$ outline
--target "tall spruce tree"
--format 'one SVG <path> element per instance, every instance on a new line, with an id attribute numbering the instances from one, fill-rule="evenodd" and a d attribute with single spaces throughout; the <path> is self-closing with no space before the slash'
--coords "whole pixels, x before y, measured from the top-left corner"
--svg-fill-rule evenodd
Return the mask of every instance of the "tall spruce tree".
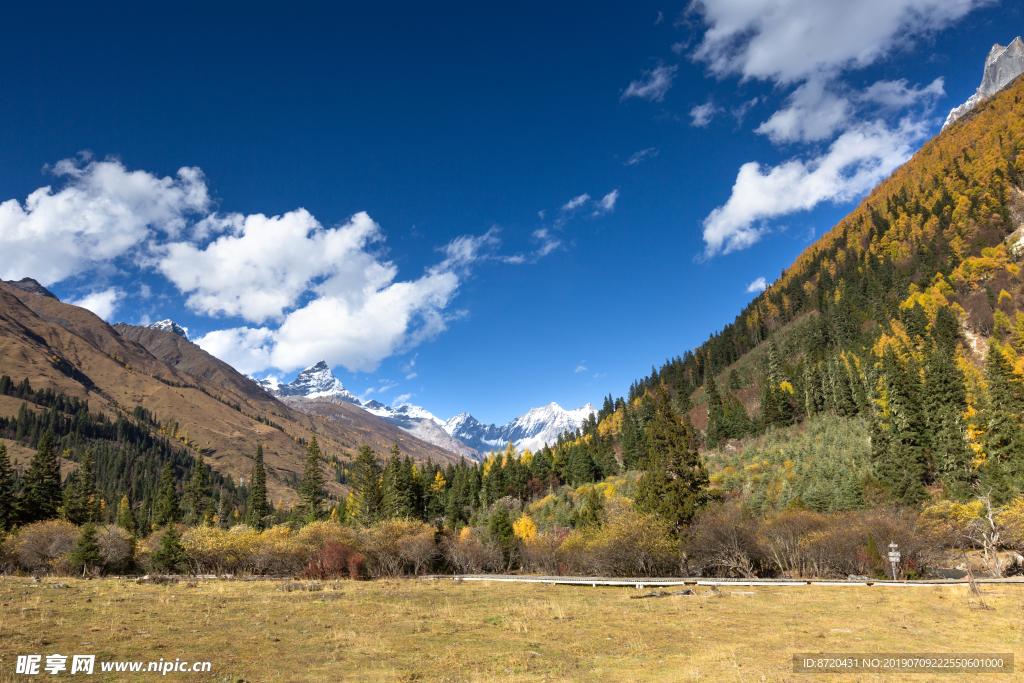
<path id="1" fill-rule="evenodd" d="M 176 482 L 172 465 L 168 462 L 163 468 L 161 475 L 153 519 L 154 524 L 159 527 L 176 524 L 181 517 L 179 501 L 176 489 Z"/>
<path id="2" fill-rule="evenodd" d="M 48 429 L 40 439 L 36 451 L 31 460 L 29 468 L 23 479 L 22 497 L 19 501 L 19 520 L 25 524 L 37 521 L 55 518 L 62 500 L 60 469 L 52 434 Z"/>
<path id="3" fill-rule="evenodd" d="M 13 490 L 14 486 L 14 473 L 11 467 L 6 445 L 0 440 L 0 533 L 12 527 L 15 522 L 15 503 Z"/>
<path id="4" fill-rule="evenodd" d="M 989 346 L 985 367 L 985 378 L 988 386 L 987 399 L 984 415 L 987 424 L 984 448 L 991 467 L 993 459 L 998 461 L 1001 471 L 999 476 L 1018 483 L 1024 483 L 1024 433 L 1021 427 L 1020 417 L 1024 409 L 1024 384 L 1016 374 L 1010 361 L 993 339 Z"/>
<path id="5" fill-rule="evenodd" d="M 249 499 L 248 504 L 248 524 L 258 530 L 262 530 L 265 525 L 264 519 L 269 513 L 269 507 L 267 499 L 266 478 L 262 445 L 258 443 L 250 477 Z"/>
<path id="6" fill-rule="evenodd" d="M 78 461 L 78 467 L 71 481 L 64 491 L 64 515 L 68 520 L 77 525 L 81 525 L 98 521 L 100 511 L 99 498 L 99 493 L 96 486 L 95 463 L 92 449 L 87 449 Z"/>
<path id="7" fill-rule="evenodd" d="M 305 518 L 310 520 L 317 519 L 321 516 L 325 493 L 324 489 L 326 481 L 321 469 L 322 456 L 315 434 L 307 447 L 307 455 L 303 471 L 303 477 L 298 490 L 300 507 Z"/>
<path id="8" fill-rule="evenodd" d="M 97 531 L 95 525 L 90 522 L 82 527 L 76 546 L 69 558 L 71 563 L 82 570 L 83 576 L 91 570 L 100 569 L 103 563 L 103 555 L 97 539 Z"/>
<path id="9" fill-rule="evenodd" d="M 654 417 L 648 426 L 649 450 L 644 473 L 637 485 L 636 505 L 639 510 L 655 513 L 670 523 L 678 533 L 682 531 L 711 499 L 708 492 L 709 476 L 698 452 L 690 450 L 691 429 L 687 421 L 685 425 L 675 416 L 667 396 L 662 393 Z"/>
<path id="10" fill-rule="evenodd" d="M 356 521 L 364 525 L 369 525 L 376 521 L 380 512 L 382 494 L 381 487 L 381 468 L 377 454 L 368 445 L 364 445 L 355 461 L 351 480 L 352 494 L 352 506 L 350 511 Z"/>
<path id="11" fill-rule="evenodd" d="M 134 535 L 137 531 L 137 522 L 129 500 L 126 493 L 122 498 L 118 505 L 116 522 L 119 527 Z"/>
<path id="12" fill-rule="evenodd" d="M 209 482 L 208 469 L 200 454 L 195 460 L 190 478 L 184 489 L 184 500 L 186 512 L 185 523 L 191 525 L 202 525 L 207 518 L 213 514 L 212 490 Z"/>

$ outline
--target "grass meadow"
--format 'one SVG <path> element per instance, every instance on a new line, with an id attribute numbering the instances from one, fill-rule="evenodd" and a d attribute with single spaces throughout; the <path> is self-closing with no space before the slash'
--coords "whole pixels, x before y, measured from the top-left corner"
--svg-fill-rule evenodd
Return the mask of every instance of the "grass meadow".
<path id="1" fill-rule="evenodd" d="M 1015 652 L 1020 671 L 1024 622 L 1024 584 L 982 587 L 985 606 L 963 586 L 897 588 L 881 587 L 722 587 L 719 596 L 700 586 L 696 596 L 630 599 L 644 592 L 631 588 L 414 580 L 325 583 L 320 591 L 286 591 L 280 582 L 205 581 L 158 585 L 113 579 L 79 580 L 2 577 L 0 591 L 0 683 L 30 680 L 14 672 L 17 654 L 98 655 L 93 676 L 42 674 L 37 680 L 143 681 L 147 680 L 245 682 L 432 681 L 458 682 L 579 681 L 889 681 L 1007 680 L 1024 675 L 806 674 L 791 672 L 793 652 Z M 212 661 L 211 673 L 100 673 L 100 660 L 160 660 Z"/>

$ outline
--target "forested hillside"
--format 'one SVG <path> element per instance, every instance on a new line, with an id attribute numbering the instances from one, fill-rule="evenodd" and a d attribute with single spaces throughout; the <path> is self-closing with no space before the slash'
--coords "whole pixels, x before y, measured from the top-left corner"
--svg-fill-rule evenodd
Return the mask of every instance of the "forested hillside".
<path id="1" fill-rule="evenodd" d="M 1003 502 L 1024 489 L 1024 462 L 1021 418 L 1024 408 L 1021 374 L 1024 369 L 1024 281 L 1020 273 L 1019 229 L 1024 218 L 1024 80 L 1020 79 L 935 138 L 877 188 L 850 214 L 808 249 L 731 323 L 698 348 L 671 359 L 635 384 L 606 426 L 619 434 L 627 458 L 632 451 L 630 426 L 641 396 L 661 383 L 670 388 L 680 412 L 689 411 L 705 449 L 728 446 L 709 458 L 718 484 L 733 492 L 760 490 L 758 501 L 812 503 L 792 492 L 793 476 L 779 478 L 772 484 L 791 491 L 772 491 L 764 472 L 737 477 L 744 467 L 794 466 L 795 460 L 778 454 L 806 452 L 804 430 L 744 446 L 729 442 L 798 424 L 857 442 L 857 447 L 833 449 L 815 460 L 832 459 L 839 470 L 814 477 L 824 482 L 845 481 L 847 506 L 864 503 L 864 486 L 881 489 L 881 498 L 916 504 L 941 489 L 957 497 L 982 488 Z M 816 508 L 831 509 L 836 491 L 821 499 Z M 742 464 L 726 452 L 745 449 Z M 819 420 L 826 415 L 847 421 Z"/>

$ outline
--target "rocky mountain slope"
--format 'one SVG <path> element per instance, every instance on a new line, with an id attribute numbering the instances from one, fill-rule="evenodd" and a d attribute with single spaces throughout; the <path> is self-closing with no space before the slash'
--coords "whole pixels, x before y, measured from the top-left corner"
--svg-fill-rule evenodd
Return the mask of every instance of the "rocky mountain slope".
<path id="1" fill-rule="evenodd" d="M 1024 42 L 1019 36 L 1007 46 L 994 45 L 986 59 L 981 84 L 975 93 L 963 104 L 951 110 L 943 125 L 944 129 L 973 109 L 978 103 L 1002 90 L 1024 72 Z"/>
<path id="2" fill-rule="evenodd" d="M 240 373 L 172 330 L 181 327 L 170 321 L 164 321 L 170 323 L 161 328 L 133 326 L 119 323 L 113 327 L 123 338 L 137 343 L 158 359 L 192 377 L 209 381 L 228 391 L 227 400 L 237 402 L 244 411 L 254 410 L 280 425 L 287 421 L 305 424 L 330 442 L 330 448 L 325 448 L 325 453 L 343 460 L 351 459 L 363 445 L 368 445 L 383 455 L 399 438 L 403 452 L 419 462 L 431 459 L 435 462 L 454 462 L 456 455 L 427 441 L 402 432 L 373 414 L 359 420 L 337 418 L 340 414 L 336 408 L 311 408 L 311 401 L 325 400 L 331 406 L 335 400 L 344 402 L 348 396 L 355 399 L 322 363 L 309 369 L 288 385 L 280 398 L 264 388 L 262 384 Z M 307 392 L 302 401 L 292 401 L 301 391 Z"/>

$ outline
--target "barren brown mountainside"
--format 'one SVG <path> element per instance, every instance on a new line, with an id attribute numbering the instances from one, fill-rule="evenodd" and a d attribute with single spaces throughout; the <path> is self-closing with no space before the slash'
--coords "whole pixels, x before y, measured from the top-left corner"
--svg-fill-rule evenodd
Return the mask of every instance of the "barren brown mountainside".
<path id="1" fill-rule="evenodd" d="M 235 400 L 269 414 L 272 420 L 280 424 L 275 415 L 294 421 L 311 424 L 315 417 L 322 418 L 316 422 L 316 431 L 327 435 L 342 448 L 342 459 L 347 459 L 365 444 L 384 455 L 397 439 L 403 452 L 420 463 L 429 459 L 442 463 L 457 461 L 459 455 L 418 438 L 375 415 L 351 404 L 329 398 L 311 400 L 300 397 L 290 397 L 283 401 L 272 395 L 228 364 L 214 357 L 187 339 L 168 331 L 117 323 L 112 327 L 126 339 L 138 343 L 157 359 L 194 377 L 208 380 L 228 390 Z"/>
<path id="2" fill-rule="evenodd" d="M 124 336 L 90 311 L 62 302 L 21 283 L 0 283 L 0 372 L 18 381 L 28 378 L 35 389 L 49 389 L 89 400 L 91 410 L 111 413 L 119 409 L 130 413 L 137 405 L 148 409 L 161 425 L 178 424 L 179 439 L 187 439 L 192 454 L 201 456 L 214 470 L 237 481 L 249 475 L 257 443 L 264 444 L 268 492 L 274 502 L 292 503 L 296 496 L 288 482 L 301 475 L 306 443 L 316 433 L 325 456 L 347 462 L 366 443 L 382 454 L 399 438 L 403 450 L 418 460 L 454 461 L 456 456 L 418 440 L 379 419 L 361 429 L 349 429 L 323 417 L 306 415 L 291 409 L 253 385 L 256 393 L 245 384 L 249 380 L 194 345 L 175 352 L 168 341 L 140 334 L 136 337 L 169 354 L 180 353 L 179 368 L 152 354 L 144 344 Z M 16 415 L 21 402 L 3 396 L 0 415 Z M 347 492 L 328 472 L 328 492 L 341 497 Z M 259 418 L 277 424 L 280 429 L 261 422 Z"/>

